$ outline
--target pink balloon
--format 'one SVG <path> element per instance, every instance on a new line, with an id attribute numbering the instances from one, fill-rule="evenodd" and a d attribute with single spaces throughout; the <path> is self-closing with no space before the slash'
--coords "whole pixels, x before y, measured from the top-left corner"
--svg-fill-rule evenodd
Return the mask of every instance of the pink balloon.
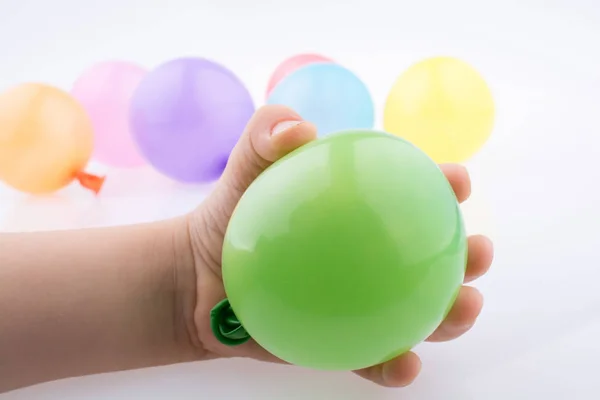
<path id="1" fill-rule="evenodd" d="M 300 54 L 287 59 L 278 66 L 272 75 L 269 81 L 266 94 L 267 98 L 276 85 L 284 78 L 291 73 L 300 68 L 313 63 L 331 63 L 335 61 L 317 54 Z"/>
<path id="2" fill-rule="evenodd" d="M 134 167 L 146 164 L 137 148 L 129 129 L 129 104 L 134 91 L 147 72 L 144 68 L 130 62 L 112 61 L 97 64 L 86 71 L 76 80 L 71 93 L 84 107 L 92 121 L 94 128 L 94 159 L 109 166 L 120 167 Z"/>

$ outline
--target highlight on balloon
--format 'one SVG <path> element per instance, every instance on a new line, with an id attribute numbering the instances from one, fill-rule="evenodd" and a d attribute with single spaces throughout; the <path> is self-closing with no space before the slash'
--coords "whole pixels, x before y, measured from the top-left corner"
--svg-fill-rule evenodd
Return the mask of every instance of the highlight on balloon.
<path id="1" fill-rule="evenodd" d="M 252 95 L 238 76 L 225 66 L 209 59 L 189 57 L 169 60 L 153 68 L 122 60 L 111 60 L 97 63 L 84 70 L 67 90 L 41 83 L 22 83 L 0 93 L 0 181 L 16 190 L 35 195 L 55 192 L 75 182 L 97 194 L 101 190 L 105 178 L 88 173 L 87 166 L 91 160 L 112 168 L 113 174 L 124 168 L 132 169 L 147 166 L 175 181 L 186 184 L 207 183 L 220 178 L 231 152 L 256 108 Z M 434 57 L 415 63 L 400 75 L 388 92 L 382 117 L 382 130 L 411 142 L 436 162 L 464 162 L 480 151 L 491 135 L 495 119 L 494 99 L 485 79 L 465 61 L 450 57 Z M 317 126 L 321 138 L 342 130 L 375 128 L 376 112 L 374 100 L 366 82 L 353 71 L 330 57 L 314 53 L 305 53 L 290 57 L 276 67 L 266 85 L 264 103 L 286 105 Z"/>

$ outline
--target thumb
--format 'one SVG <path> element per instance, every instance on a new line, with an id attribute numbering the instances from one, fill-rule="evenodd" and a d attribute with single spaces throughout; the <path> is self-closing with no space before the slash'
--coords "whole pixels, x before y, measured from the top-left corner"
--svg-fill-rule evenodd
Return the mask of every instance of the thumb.
<path id="1" fill-rule="evenodd" d="M 230 155 L 227 165 L 211 196 L 207 199 L 209 204 L 219 210 L 218 220 L 224 219 L 221 223 L 227 224 L 230 216 L 242 195 L 253 181 L 271 164 L 290 152 L 315 139 L 317 135 L 316 127 L 308 122 L 304 122 L 298 114 L 289 108 L 278 105 L 267 105 L 258 110 L 248 123 L 244 132 Z"/>
<path id="2" fill-rule="evenodd" d="M 284 106 L 274 105 L 269 105 L 261 108 L 256 112 L 247 125 L 245 131 L 232 152 L 222 177 L 218 185 L 230 186 L 241 196 L 250 184 L 271 164 L 290 152 L 316 138 L 316 128 L 311 124 L 303 121 L 301 117 L 294 111 Z"/>
<path id="3" fill-rule="evenodd" d="M 203 347 L 209 349 L 212 353 L 224 356 L 248 356 L 265 360 L 275 359 L 253 341 L 238 347 L 230 348 L 217 342 L 208 325 L 210 308 L 225 296 L 223 285 L 218 280 L 221 275 L 221 264 L 223 241 L 229 220 L 240 198 L 252 182 L 271 164 L 292 151 L 316 138 L 316 127 L 308 122 L 303 122 L 299 115 L 287 107 L 270 105 L 258 110 L 248 123 L 241 137 L 231 153 L 226 168 L 212 192 L 196 211 L 190 214 L 188 224 L 190 242 L 197 277 L 197 288 L 195 294 L 203 297 L 195 300 L 197 304 L 194 318 Z"/>

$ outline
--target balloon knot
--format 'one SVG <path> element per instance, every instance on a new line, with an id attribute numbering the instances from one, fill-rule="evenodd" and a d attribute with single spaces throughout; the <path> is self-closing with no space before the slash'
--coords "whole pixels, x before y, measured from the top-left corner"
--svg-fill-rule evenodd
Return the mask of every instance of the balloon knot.
<path id="1" fill-rule="evenodd" d="M 104 183 L 106 178 L 103 176 L 99 176 L 86 173 L 81 171 L 77 173 L 76 178 L 79 182 L 81 186 L 92 191 L 97 195 L 100 191 Z"/>
<path id="2" fill-rule="evenodd" d="M 250 339 L 250 336 L 241 323 L 235 315 L 228 299 L 224 299 L 213 308 L 210 313 L 210 324 L 214 335 L 219 342 L 228 346 L 236 346 L 244 343 Z"/>

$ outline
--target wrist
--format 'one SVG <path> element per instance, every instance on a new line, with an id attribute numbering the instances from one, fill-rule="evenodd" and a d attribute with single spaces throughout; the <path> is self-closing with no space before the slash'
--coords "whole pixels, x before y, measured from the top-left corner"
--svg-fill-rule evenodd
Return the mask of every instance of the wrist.
<path id="1" fill-rule="evenodd" d="M 172 239 L 171 259 L 168 265 L 172 273 L 173 313 L 173 336 L 176 348 L 180 349 L 180 362 L 200 360 L 206 357 L 206 353 L 200 340 L 194 317 L 197 301 L 197 280 L 196 263 L 190 236 L 189 221 L 190 217 L 186 215 L 166 222 Z"/>

